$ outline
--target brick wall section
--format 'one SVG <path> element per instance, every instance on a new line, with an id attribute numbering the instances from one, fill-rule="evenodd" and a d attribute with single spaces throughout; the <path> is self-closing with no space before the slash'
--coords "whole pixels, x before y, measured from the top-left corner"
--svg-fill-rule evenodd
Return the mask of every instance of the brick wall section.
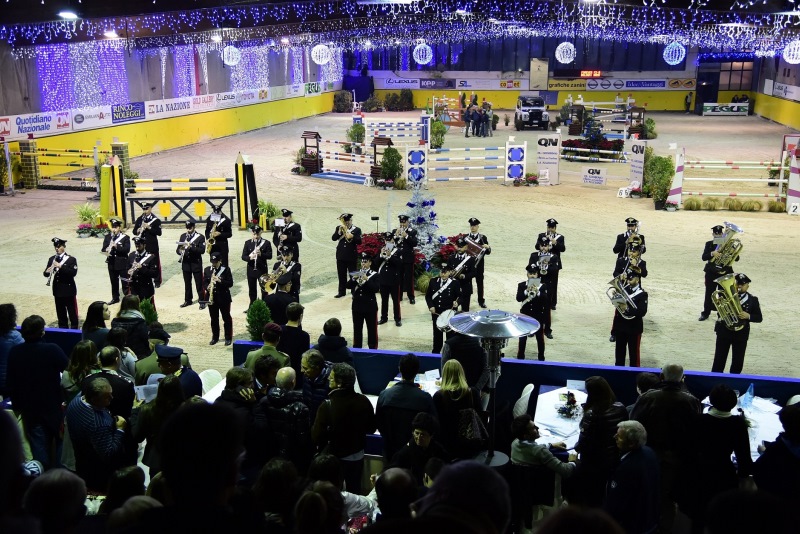
<path id="1" fill-rule="evenodd" d="M 38 186 L 40 177 L 38 159 L 37 144 L 35 140 L 19 141 L 21 156 L 21 163 L 22 171 L 21 176 L 23 184 L 27 188 L 35 188 Z"/>

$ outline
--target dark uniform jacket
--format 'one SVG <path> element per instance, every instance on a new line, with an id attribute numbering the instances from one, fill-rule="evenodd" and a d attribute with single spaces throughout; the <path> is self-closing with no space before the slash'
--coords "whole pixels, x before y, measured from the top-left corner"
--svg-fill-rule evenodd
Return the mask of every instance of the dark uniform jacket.
<path id="1" fill-rule="evenodd" d="M 55 255 L 50 257 L 43 273 L 45 277 L 49 278 L 50 274 L 45 271 L 51 265 L 54 260 L 62 265 L 53 275 L 51 284 L 52 292 L 55 297 L 68 297 L 77 295 L 77 288 L 74 279 L 78 271 L 78 267 L 77 260 L 65 252 L 63 255 Z"/>
<path id="2" fill-rule="evenodd" d="M 272 240 L 276 247 L 279 247 L 283 245 L 291 247 L 293 251 L 293 257 L 295 260 L 299 260 L 299 248 L 297 244 L 302 241 L 302 232 L 301 225 L 293 221 L 287 225 L 280 227 L 275 226 Z M 280 237 L 281 234 L 286 235 L 286 239 L 281 244 Z"/>
<path id="3" fill-rule="evenodd" d="M 733 273 L 733 268 L 729 266 L 724 266 L 720 267 L 715 265 L 711 262 L 712 258 L 712 254 L 717 248 L 717 244 L 714 243 L 714 239 L 706 242 L 701 259 L 707 262 L 704 266 L 705 277 L 710 281 L 712 281 L 724 275 Z M 735 261 L 739 261 L 738 255 Z"/>
<path id="4" fill-rule="evenodd" d="M 265 302 L 271 313 L 271 321 L 280 325 L 285 325 L 288 321 L 286 313 L 286 309 L 289 304 L 296 301 L 296 298 L 292 294 L 279 290 L 266 296 Z"/>
<path id="5" fill-rule="evenodd" d="M 292 293 L 298 294 L 301 286 L 302 265 L 296 261 L 292 261 L 287 265 L 285 265 L 286 272 L 290 273 L 292 277 L 292 281 L 291 290 Z M 273 267 L 273 271 L 279 268 L 285 262 L 279 261 L 274 263 Z"/>
<path id="6" fill-rule="evenodd" d="M 192 240 L 190 245 L 187 245 L 185 253 L 183 254 L 182 271 L 197 272 L 202 271 L 202 255 L 205 250 L 205 240 L 202 234 L 195 231 L 190 238 L 187 233 L 181 233 L 180 242 L 185 243 Z M 180 256 L 182 252 L 182 246 L 177 246 L 176 253 Z"/>
<path id="7" fill-rule="evenodd" d="M 373 312 L 377 312 L 378 308 L 376 294 L 379 290 L 379 277 L 375 271 L 370 270 L 366 274 L 367 279 L 361 286 L 354 277 L 347 281 L 346 287 L 351 289 L 353 300 L 352 309 L 358 311 L 366 313 Z"/>
<path id="8" fill-rule="evenodd" d="M 133 234 L 138 235 L 144 238 L 146 251 L 153 253 L 159 253 L 159 247 L 158 236 L 162 236 L 162 229 L 161 220 L 151 213 L 149 216 L 142 215 L 136 219 L 133 229 Z M 140 231 L 138 230 L 146 224 L 150 226 Z"/>
<path id="9" fill-rule="evenodd" d="M 108 251 L 108 255 L 105 262 L 114 270 L 126 270 L 128 261 L 128 255 L 130 251 L 130 238 L 125 234 L 120 233 L 115 239 L 110 233 L 105 235 L 101 251 L 102 252 Z M 112 242 L 117 244 L 111 247 Z"/>
<path id="10" fill-rule="evenodd" d="M 248 239 L 244 244 L 241 259 L 247 263 L 247 276 L 251 278 L 260 276 L 268 272 L 268 265 L 267 260 L 272 259 L 273 255 L 272 247 L 268 240 L 262 238 L 257 242 L 252 239 Z M 258 248 L 261 254 L 257 256 L 255 260 L 250 259 L 251 253 Z"/>
<path id="11" fill-rule="evenodd" d="M 395 248 L 389 258 L 376 258 L 377 265 L 376 269 L 378 273 L 379 281 L 381 286 L 396 286 L 400 284 L 402 275 L 402 265 L 403 261 L 402 252 L 399 248 Z"/>
<path id="12" fill-rule="evenodd" d="M 435 308 L 435 313 L 439 314 L 446 310 L 454 309 L 460 295 L 461 287 L 459 281 L 451 278 L 444 281 L 439 277 L 431 278 L 425 297 L 427 308 Z M 442 291 L 438 291 L 444 286 L 445 287 Z"/>
<path id="13" fill-rule="evenodd" d="M 209 288 L 213 274 L 220 278 L 220 281 L 215 283 L 213 290 L 213 301 L 215 305 L 230 303 L 232 300 L 230 290 L 233 284 L 233 280 L 230 268 L 224 265 L 220 265 L 216 270 L 213 266 L 206 267 L 203 278 L 203 288 L 206 300 L 210 301 L 212 297 L 209 293 Z"/>
<path id="14" fill-rule="evenodd" d="M 520 282 L 517 289 L 516 300 L 522 303 L 521 313 L 537 319 L 541 323 L 546 322 L 549 306 L 549 299 L 546 285 L 540 284 L 538 288 L 538 295 L 527 302 L 523 302 L 529 297 L 526 293 L 527 287 L 527 282 Z"/>
<path id="15" fill-rule="evenodd" d="M 466 254 L 457 253 L 449 260 L 455 262 L 459 265 L 465 260 L 467 261 L 457 277 L 461 288 L 461 292 L 462 296 L 471 295 L 473 291 L 472 284 L 472 279 L 476 276 L 475 259 Z"/>
<path id="16" fill-rule="evenodd" d="M 476 234 L 470 233 L 465 236 L 469 238 L 473 241 L 481 245 L 488 245 L 489 243 L 488 238 L 484 234 L 478 233 Z M 481 261 L 475 263 L 475 268 L 476 272 L 480 273 L 484 273 L 484 261 L 482 256 Z M 491 249 L 486 249 L 483 255 L 484 256 L 491 254 Z"/>
<path id="17" fill-rule="evenodd" d="M 217 222 L 217 226 L 216 231 L 221 233 L 215 239 L 215 243 L 212 247 L 210 252 L 220 252 L 227 256 L 229 250 L 228 243 L 228 239 L 232 237 L 232 224 L 230 219 L 223 214 L 220 214 L 220 218 Z M 208 239 L 211 237 L 211 232 L 215 223 L 209 218 L 206 223 L 205 238 Z"/>
<path id="18" fill-rule="evenodd" d="M 337 226 L 332 235 L 332 240 L 337 241 L 336 258 L 337 261 L 346 261 L 344 262 L 354 261 L 358 258 L 357 247 L 361 242 L 362 238 L 362 234 L 361 229 L 355 226 L 350 227 L 349 231 L 353 236 L 350 241 L 342 237 L 343 235 L 341 226 Z"/>
<path id="19" fill-rule="evenodd" d="M 402 233 L 400 228 L 395 229 L 395 242 L 402 252 L 402 260 L 404 264 L 414 263 L 415 259 L 415 254 L 414 250 L 418 243 L 418 231 L 409 225 L 406 229 L 404 238 L 400 237 Z"/>
<path id="20" fill-rule="evenodd" d="M 630 259 L 625 257 L 621 257 L 616 260 L 614 271 L 612 276 L 615 277 L 619 276 L 622 273 L 631 265 Z M 647 270 L 646 261 L 640 258 L 637 265 L 641 272 L 641 278 L 647 277 L 648 272 Z"/>
<path id="21" fill-rule="evenodd" d="M 550 241 L 552 243 L 550 252 L 560 257 L 561 253 L 565 252 L 566 249 L 565 244 L 565 240 L 564 236 L 555 232 L 555 239 Z M 548 236 L 548 232 L 539 233 L 537 240 Z"/>
<path id="22" fill-rule="evenodd" d="M 366 435 L 374 433 L 376 429 L 376 420 L 371 402 L 366 396 L 355 392 L 352 388 L 332 390 L 328 397 L 329 402 L 324 402 L 319 407 L 312 431 L 312 437 L 317 446 L 328 444 L 330 453 L 340 458 L 356 453 L 365 449 L 366 441 Z"/>
<path id="23" fill-rule="evenodd" d="M 740 305 L 745 312 L 750 314 L 750 319 L 739 319 L 739 323 L 729 330 L 741 331 L 743 330 L 749 333 L 750 323 L 760 323 L 763 319 L 758 298 L 749 293 L 738 294 L 740 301 Z M 722 328 L 728 328 L 723 321 L 718 320 L 715 326 L 715 332 Z"/>
<path id="24" fill-rule="evenodd" d="M 627 241 L 631 234 L 628 232 L 617 235 L 616 241 L 612 251 L 618 254 L 618 257 L 624 257 L 627 246 Z M 645 241 L 645 236 L 639 233 L 639 237 L 641 237 L 641 254 L 644 254 L 646 250 Z"/>
<path id="25" fill-rule="evenodd" d="M 631 334 L 639 334 L 643 332 L 643 317 L 647 314 L 648 298 L 648 293 L 639 286 L 633 289 L 626 285 L 624 289 L 631 297 L 635 305 L 635 309 L 629 306 L 625 313 L 625 316 L 615 309 L 615 329 Z"/>
<path id="26" fill-rule="evenodd" d="M 140 297 L 140 300 L 152 297 L 155 291 L 153 280 L 158 274 L 158 263 L 156 258 L 148 252 L 141 253 L 134 251 L 128 256 L 128 270 L 130 271 L 136 262 L 141 265 L 129 276 L 130 282 L 130 289 L 132 293 Z"/>

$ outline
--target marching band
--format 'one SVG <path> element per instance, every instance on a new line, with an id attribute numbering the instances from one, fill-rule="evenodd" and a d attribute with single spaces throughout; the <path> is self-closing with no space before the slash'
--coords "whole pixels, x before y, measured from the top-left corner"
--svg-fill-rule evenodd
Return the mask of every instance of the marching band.
<path id="1" fill-rule="evenodd" d="M 361 348 L 366 325 L 368 347 L 378 347 L 378 326 L 389 322 L 389 301 L 395 326 L 401 327 L 403 292 L 415 304 L 414 277 L 419 235 L 407 214 L 398 215 L 398 228 L 380 234 L 381 248 L 375 257 L 359 250 L 363 231 L 353 224 L 353 214 L 343 212 L 331 238 L 335 243 L 339 299 L 349 289 L 352 297 L 353 347 Z M 714 327 L 717 339 L 712 372 L 723 372 L 728 355 L 732 351 L 731 373 L 741 373 L 751 324 L 763 321 L 758 298 L 747 292 L 751 281 L 745 274 L 732 272 L 744 247 L 739 238 L 743 231 L 733 223 L 712 226 L 712 238 L 704 246 L 705 296 L 699 321 L 705 321 L 715 309 L 719 315 Z M 230 315 L 232 271 L 227 262 L 228 239 L 232 236 L 232 224 L 217 205 L 206 223 L 205 236 L 195 231 L 195 221 L 187 221 L 176 248 L 184 281 L 185 297 L 181 309 L 193 303 L 192 281 L 199 296 L 200 310 L 209 307 L 213 346 L 220 340 L 219 315 L 223 320 L 225 345 L 230 345 L 234 334 Z M 643 319 L 648 309 L 648 294 L 640 284 L 648 275 L 647 262 L 641 257 L 647 249 L 639 220 L 628 216 L 624 233 L 618 234 L 612 251 L 617 255 L 607 294 L 615 311 L 610 341 L 615 343 L 615 365 L 622 365 L 639 366 Z M 469 219 L 470 232 L 456 236 L 454 254 L 440 259 L 425 292 L 426 305 L 432 317 L 433 353 L 441 352 L 450 319 L 457 311 L 469 312 L 475 279 L 479 307 L 486 308 L 484 288 L 485 256 L 491 253 L 488 238 L 479 231 L 481 222 L 475 217 Z M 278 259 L 270 270 L 268 262 L 273 256 L 271 243 L 262 237 L 263 228 L 252 225 L 252 237 L 244 243 L 241 258 L 246 264 L 249 306 L 260 296 L 272 311 L 273 322 L 285 323 L 285 306 L 299 300 L 302 270 L 297 258 L 302 231 L 289 209 L 282 209 L 282 224 L 276 222 L 272 242 L 278 247 Z M 157 238 L 162 235 L 161 220 L 152 214 L 152 204 L 142 203 L 144 213 L 134 221 L 132 240 L 124 231 L 122 220 L 111 219 L 101 250 L 105 256 L 112 289 L 111 305 L 120 301 L 119 282 L 124 293 L 153 301 L 162 277 Z M 537 338 L 537 359 L 545 360 L 545 338 L 552 339 L 552 311 L 556 311 L 561 254 L 566 251 L 564 235 L 557 233 L 557 220 L 549 218 L 546 231 L 539 233 L 525 268 L 527 278 L 517 284 L 516 301 L 520 303 L 520 313 L 534 317 L 542 327 L 532 335 Z M 53 289 L 59 327 L 77 327 L 76 285 L 77 261 L 65 252 L 66 240 L 52 238 L 56 253 L 49 258 L 44 275 Z M 526 337 L 520 339 L 516 358 L 525 359 Z M 211 264 L 203 270 L 202 255 L 209 252 Z M 131 240 L 136 250 L 130 253 Z"/>

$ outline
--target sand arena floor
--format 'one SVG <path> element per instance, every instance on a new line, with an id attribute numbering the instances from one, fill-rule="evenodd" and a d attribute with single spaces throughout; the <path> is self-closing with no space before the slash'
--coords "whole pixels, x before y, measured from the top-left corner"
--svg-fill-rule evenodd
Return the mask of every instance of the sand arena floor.
<path id="1" fill-rule="evenodd" d="M 605 294 L 616 259 L 611 250 L 616 234 L 625 230 L 625 217 L 638 217 L 647 241 L 646 264 L 650 273 L 643 285 L 650 295 L 642 344 L 642 366 L 655 367 L 675 361 L 690 369 L 710 370 L 714 347 L 713 321 L 697 322 L 703 299 L 702 249 L 712 226 L 729 220 L 744 228 L 744 250 L 736 269 L 752 277 L 751 292 L 760 298 L 765 322 L 752 326 L 744 372 L 800 377 L 793 294 L 800 257 L 800 218 L 774 213 L 654 211 L 651 199 L 617 199 L 616 192 L 628 179 L 610 179 L 607 186 L 584 186 L 577 174 L 562 173 L 560 186 L 513 188 L 494 182 L 432 183 L 427 194 L 434 196 L 442 235 L 468 231 L 467 219 L 478 216 L 493 248 L 486 267 L 487 302 L 491 308 L 518 311 L 515 292 L 536 237 L 550 217 L 556 218 L 566 243 L 560 282 L 558 310 L 553 313 L 553 341 L 547 340 L 547 360 L 613 364 L 613 345 L 608 340 L 613 309 Z M 351 116 L 329 114 L 133 160 L 132 167 L 142 178 L 231 176 L 238 151 L 250 156 L 256 168 L 259 197 L 293 210 L 305 236 L 299 248 L 304 273 L 301 300 L 306 309 L 303 326 L 316 341 L 325 320 L 336 315 L 343 321 L 345 338 L 351 339 L 350 298 L 336 299 L 335 244 L 330 238 L 341 212 L 353 212 L 356 224 L 369 233 L 377 228 L 370 216 L 379 216 L 378 229 L 393 228 L 411 193 L 404 191 L 385 191 L 340 182 L 290 175 L 289 170 L 304 130 L 318 130 L 324 138 L 343 139 Z M 72 207 L 86 201 L 87 193 L 37 190 L 0 199 L 0 258 L 5 276 L 1 300 L 16 303 L 20 321 L 29 314 L 41 314 L 51 326 L 57 324 L 51 293 L 41 274 L 52 251 L 50 239 L 56 235 L 69 240 L 67 251 L 79 260 L 78 300 L 81 317 L 92 300 L 110 300 L 110 289 L 100 239 L 78 239 L 74 232 L 77 222 Z M 761 160 L 778 159 L 783 135 L 793 131 L 757 117 L 705 118 L 681 114 L 653 113 L 660 137 L 651 143 L 657 154 L 667 155 L 670 142 L 686 147 L 688 159 Z M 194 306 L 182 309 L 183 283 L 176 256 L 171 250 L 183 229 L 171 224 L 161 237 L 164 283 L 156 295 L 161 321 L 173 335 L 172 344 L 185 348 L 197 369 L 215 368 L 224 374 L 233 361 L 230 347 L 206 345 L 211 337 L 208 314 Z M 396 327 L 392 321 L 379 327 L 380 348 L 408 351 L 431 350 L 430 316 L 420 295 L 416 304 L 402 303 L 403 327 Z M 230 247 L 234 280 L 232 309 L 235 339 L 247 339 L 244 313 L 248 302 L 244 263 L 238 259 L 249 232 L 235 232 Z M 517 132 L 501 123 L 493 138 L 465 139 L 454 131 L 448 134 L 445 146 L 496 146 L 510 134 L 534 144 L 538 132 Z M 709 191 L 776 191 L 764 184 L 735 187 L 720 182 L 691 188 Z M 369 120 L 411 119 L 417 114 L 384 113 L 371 116 Z M 610 169 L 610 175 L 627 175 L 627 166 Z M 577 172 L 583 164 L 566 163 L 561 169 Z M 749 171 L 745 176 L 767 176 L 763 171 Z M 528 345 L 528 357 L 535 357 L 535 344 Z M 516 353 L 515 341 L 505 354 Z"/>

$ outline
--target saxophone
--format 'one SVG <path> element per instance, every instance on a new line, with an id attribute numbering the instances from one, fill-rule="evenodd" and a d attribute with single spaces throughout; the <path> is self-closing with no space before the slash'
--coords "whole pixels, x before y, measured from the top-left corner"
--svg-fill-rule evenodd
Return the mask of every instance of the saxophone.
<path id="1" fill-rule="evenodd" d="M 215 285 L 217 280 L 216 276 L 212 271 L 212 277 L 207 289 L 208 295 L 208 305 L 211 306 L 214 304 L 214 293 Z"/>
<path id="2" fill-rule="evenodd" d="M 739 314 L 743 312 L 738 294 L 735 288 L 735 276 L 732 274 L 727 274 L 713 281 L 723 289 L 715 290 L 711 295 L 711 299 L 719 314 L 721 320 L 723 320 L 728 328 L 734 329 L 740 325 Z"/>
<path id="3" fill-rule="evenodd" d="M 710 262 L 717 267 L 721 268 L 726 267 L 730 267 L 737 259 L 743 249 L 743 245 L 740 240 L 733 237 L 737 234 L 743 233 L 742 229 L 733 223 L 725 222 L 724 224 L 726 228 L 725 234 L 722 238 L 723 242 L 718 245 L 716 250 L 719 254 L 711 259 Z"/>
<path id="4" fill-rule="evenodd" d="M 216 240 L 213 236 L 214 232 L 216 232 L 218 224 L 218 222 L 215 222 L 209 234 L 209 238 L 206 242 L 206 254 L 210 254 L 212 248 L 215 244 Z"/>

